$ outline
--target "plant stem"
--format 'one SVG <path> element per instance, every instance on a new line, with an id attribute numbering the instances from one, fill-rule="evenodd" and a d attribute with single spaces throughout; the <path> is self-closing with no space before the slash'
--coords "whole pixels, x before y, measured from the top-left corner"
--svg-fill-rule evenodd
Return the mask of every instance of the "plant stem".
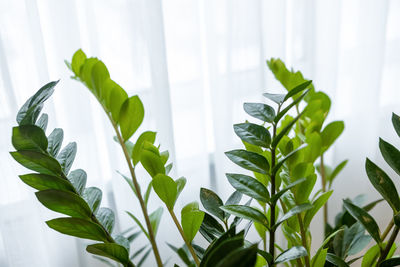
<path id="1" fill-rule="evenodd" d="M 118 139 L 122 149 L 130 171 L 135 189 L 137 193 L 137 197 L 139 200 L 143 215 L 145 219 L 146 225 L 148 230 L 149 238 L 158 267 L 162 267 L 163 266 L 159 251 L 156 243 L 154 233 L 150 221 L 146 205 L 145 205 L 137 179 L 135 173 L 134 168 L 132 164 L 131 159 L 124 141 L 119 131 L 118 127 L 107 112 L 106 112 L 115 130 Z"/>
<path id="2" fill-rule="evenodd" d="M 263 249 L 265 252 L 267 248 L 266 241 L 266 231 L 264 232 L 263 241 Z M 263 209 L 265 215 L 266 213 L 266 204 L 264 204 Z"/>
<path id="3" fill-rule="evenodd" d="M 270 206 L 270 221 L 269 242 L 269 252 L 271 255 L 273 260 L 274 260 L 275 254 L 275 227 L 273 227 L 275 224 L 275 212 L 276 202 L 272 202 Z M 275 173 L 271 173 L 271 198 L 273 198 L 274 197 L 276 188 L 275 182 Z M 276 148 L 272 146 L 271 151 L 271 165 L 270 169 L 272 170 L 275 166 Z M 272 140 L 275 138 L 276 134 L 276 125 L 277 124 L 273 123 L 273 135 Z"/>
<path id="4" fill-rule="evenodd" d="M 173 210 L 168 208 L 168 210 L 173 220 L 181 235 L 193 258 L 196 264 L 196 266 L 199 266 L 200 264 L 199 260 L 191 244 L 186 238 L 185 236 L 182 228 Z"/>
<path id="5" fill-rule="evenodd" d="M 400 228 L 397 226 L 395 226 L 393 231 L 385 248 L 381 254 L 379 260 L 378 258 L 377 266 L 379 266 L 382 261 L 385 260 L 396 238 L 399 232 Z"/>
<path id="6" fill-rule="evenodd" d="M 324 158 L 323 153 L 320 158 L 320 170 L 322 186 L 322 192 L 325 193 L 326 191 L 326 178 L 324 162 Z M 323 221 L 324 237 L 326 233 L 326 226 L 328 222 L 328 202 L 326 202 L 323 207 Z"/>
<path id="7" fill-rule="evenodd" d="M 394 222 L 393 217 L 392 219 L 389 223 L 382 235 L 381 238 L 382 241 L 384 241 L 391 229 L 394 225 Z"/>
<path id="8" fill-rule="evenodd" d="M 306 249 L 307 253 L 307 254 L 305 257 L 305 263 L 306 267 L 310 267 L 310 261 L 309 257 L 310 253 L 309 248 L 307 244 L 306 233 L 304 226 L 302 216 L 301 218 L 301 214 L 297 214 L 297 216 L 299 223 L 300 230 L 302 243 L 303 247 Z"/>

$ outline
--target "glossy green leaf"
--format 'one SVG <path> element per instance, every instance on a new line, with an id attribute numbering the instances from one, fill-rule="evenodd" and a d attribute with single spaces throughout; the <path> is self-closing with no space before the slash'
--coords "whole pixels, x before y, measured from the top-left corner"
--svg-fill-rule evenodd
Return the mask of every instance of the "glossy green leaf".
<path id="1" fill-rule="evenodd" d="M 380 263 L 379 267 L 385 267 L 400 266 L 400 257 L 396 256 L 398 257 L 395 257 L 388 259 L 385 260 Z"/>
<path id="2" fill-rule="evenodd" d="M 382 155 L 385 160 L 388 164 L 396 173 L 400 175 L 400 151 L 392 145 L 380 138 L 379 141 L 379 147 Z"/>
<path id="3" fill-rule="evenodd" d="M 24 126 L 15 127 L 13 128 L 12 137 L 12 144 L 16 150 L 33 150 L 41 152 L 46 152 L 48 144 L 47 138 L 44 132 L 40 127 L 33 125 L 22 125 Z"/>
<path id="4" fill-rule="evenodd" d="M 310 80 L 300 84 L 289 91 L 287 95 L 285 96 L 284 101 L 285 101 L 291 97 L 303 91 L 309 87 L 312 83 L 312 81 Z"/>
<path id="5" fill-rule="evenodd" d="M 349 265 L 342 259 L 334 254 L 330 253 L 327 253 L 326 260 L 331 263 L 335 265 L 335 266 L 342 267 L 349 267 Z"/>
<path id="6" fill-rule="evenodd" d="M 201 234 L 204 236 L 205 233 L 212 241 L 215 237 L 217 237 L 221 236 L 224 232 L 224 229 L 222 225 L 213 217 L 207 213 L 205 213 L 200 229 Z"/>
<path id="7" fill-rule="evenodd" d="M 282 94 L 278 94 L 264 93 L 263 96 L 271 100 L 277 104 L 279 105 L 283 103 L 286 95 Z"/>
<path id="8" fill-rule="evenodd" d="M 334 143 L 336 139 L 340 136 L 344 129 L 344 125 L 343 121 L 334 121 L 325 126 L 321 133 L 323 151 L 325 151 Z"/>
<path id="9" fill-rule="evenodd" d="M 305 216 L 304 217 L 304 226 L 306 229 L 310 225 L 311 221 L 318 211 L 323 207 L 330 197 L 332 195 L 333 191 L 327 191 L 319 196 L 317 199 L 312 202 L 312 208 L 306 212 Z"/>
<path id="10" fill-rule="evenodd" d="M 177 196 L 177 185 L 174 180 L 170 177 L 166 175 L 162 174 L 158 174 L 153 178 L 152 185 L 154 190 L 161 200 L 165 203 L 168 208 L 169 209 L 173 209 Z"/>
<path id="11" fill-rule="evenodd" d="M 200 265 L 200 267 L 211 266 L 218 266 L 218 264 L 222 261 L 233 251 L 241 247 L 243 247 L 244 241 L 243 234 L 240 234 L 233 237 L 228 238 L 219 242 L 215 242 L 214 245 L 211 250 L 207 250 L 205 255 Z"/>
<path id="12" fill-rule="evenodd" d="M 257 257 L 257 244 L 255 244 L 249 247 L 243 247 L 236 249 L 232 251 L 220 261 L 219 262 L 216 266 L 217 267 L 233 267 L 231 266 L 240 267 L 245 267 L 252 266 L 256 263 Z"/>
<path id="13" fill-rule="evenodd" d="M 81 68 L 85 61 L 87 57 L 86 56 L 84 52 L 80 49 L 74 53 L 74 54 L 72 58 L 71 65 L 72 70 L 75 74 L 76 76 L 80 76 L 80 72 Z"/>
<path id="14" fill-rule="evenodd" d="M 153 152 L 146 149 L 143 149 L 141 153 L 140 161 L 143 166 L 149 174 L 153 177 L 157 175 L 158 174 L 165 174 L 165 168 L 163 164 L 159 155 L 157 155 Z"/>
<path id="15" fill-rule="evenodd" d="M 96 213 L 100 205 L 102 198 L 102 192 L 99 188 L 95 187 L 89 187 L 85 189 L 82 196 L 88 204 L 93 213 Z"/>
<path id="16" fill-rule="evenodd" d="M 226 205 L 221 207 L 222 210 L 236 216 L 246 219 L 250 220 L 255 221 L 263 225 L 268 229 L 269 229 L 268 220 L 266 216 L 263 213 L 256 209 L 248 206 L 238 205 Z"/>
<path id="17" fill-rule="evenodd" d="M 149 215 L 150 222 L 154 233 L 154 235 L 156 235 L 161 221 L 161 218 L 163 213 L 163 209 L 164 208 L 160 207 L 154 211 L 150 214 Z"/>
<path id="18" fill-rule="evenodd" d="M 98 225 L 85 219 L 75 218 L 67 217 L 69 218 L 58 218 L 47 221 L 46 220 L 46 224 L 51 228 L 59 232 L 64 234 L 81 238 L 99 241 L 107 242 L 107 236 L 103 229 Z"/>
<path id="19" fill-rule="evenodd" d="M 47 175 L 43 174 L 31 173 L 32 174 L 19 175 L 20 179 L 26 184 L 38 190 L 54 189 L 58 190 L 69 191 L 73 192 L 74 190 L 73 186 L 66 180 L 55 176 Z"/>
<path id="20" fill-rule="evenodd" d="M 78 170 L 71 171 L 68 176 L 68 179 L 71 183 L 77 192 L 81 195 L 83 194 L 86 184 L 87 179 L 87 175 L 85 171 L 81 169 L 76 169 Z"/>
<path id="21" fill-rule="evenodd" d="M 36 126 L 40 127 L 44 132 L 46 131 L 48 123 L 48 114 L 44 113 L 39 117 L 39 118 L 36 123 Z"/>
<path id="22" fill-rule="evenodd" d="M 241 202 L 242 196 L 243 196 L 241 192 L 235 191 L 229 196 L 229 197 L 225 203 L 225 205 L 235 205 L 239 204 L 240 200 Z"/>
<path id="23" fill-rule="evenodd" d="M 305 248 L 301 246 L 294 246 L 283 252 L 278 256 L 277 257 L 274 262 L 276 264 L 285 262 L 300 258 L 306 256 L 307 256 L 307 252 Z"/>
<path id="24" fill-rule="evenodd" d="M 140 160 L 141 152 L 143 147 L 143 143 L 145 142 L 149 142 L 153 144 L 154 144 L 156 136 L 156 132 L 146 131 L 141 134 L 137 140 L 133 148 L 131 156 L 134 165 L 136 165 Z"/>
<path id="25" fill-rule="evenodd" d="M 278 113 L 274 119 L 274 122 L 277 123 L 279 122 L 281 118 L 291 110 L 293 106 L 297 105 L 307 94 L 310 91 L 308 90 L 305 92 L 295 100 L 291 103 L 284 109 Z"/>
<path id="26" fill-rule="evenodd" d="M 100 243 L 98 244 L 88 245 L 86 249 L 89 253 L 109 258 L 122 264 L 126 267 L 129 261 L 129 255 L 127 250 L 122 246 L 115 243 Z"/>
<path id="27" fill-rule="evenodd" d="M 125 103 L 128 98 L 128 96 L 124 89 L 119 86 L 119 85 L 115 83 L 111 88 L 111 93 L 110 91 L 108 99 L 109 98 L 107 102 L 109 103 L 111 115 L 114 122 L 119 122 L 120 113 L 122 105 Z"/>
<path id="28" fill-rule="evenodd" d="M 276 174 L 282 165 L 289 159 L 293 156 L 299 151 L 307 147 L 307 144 L 303 144 L 297 148 L 291 151 L 291 152 L 284 156 L 284 158 L 278 161 L 278 162 L 272 170 L 272 174 Z"/>
<path id="29" fill-rule="evenodd" d="M 274 120 L 275 116 L 275 110 L 271 107 L 265 104 L 259 103 L 244 103 L 243 106 L 244 110 L 251 116 L 265 122 L 270 122 L 270 123 Z"/>
<path id="30" fill-rule="evenodd" d="M 63 149 L 61 151 L 58 155 L 57 158 L 65 174 L 68 174 L 71 168 L 77 152 L 77 145 L 75 142 L 71 142 Z"/>
<path id="31" fill-rule="evenodd" d="M 31 170 L 44 174 L 52 175 L 56 176 L 60 176 L 62 173 L 61 167 L 58 161 L 51 157 L 39 152 L 26 150 L 23 150 L 15 152 L 9 152 L 15 160 L 25 167 Z"/>
<path id="32" fill-rule="evenodd" d="M 277 200 L 286 192 L 297 185 L 307 180 L 305 179 L 307 178 L 303 178 L 301 179 L 294 181 L 296 182 L 291 183 L 284 188 L 277 192 L 271 199 L 271 203 L 276 203 Z"/>
<path id="33" fill-rule="evenodd" d="M 85 201 L 80 197 L 77 194 L 65 191 L 51 189 L 40 191 L 35 193 L 38 200 L 46 207 L 51 210 L 67 215 L 74 217 L 88 219 L 91 217 L 91 211 L 89 207 Z"/>
<path id="34" fill-rule="evenodd" d="M 200 191 L 200 199 L 202 204 L 205 209 L 213 215 L 222 220 L 224 220 L 225 214 L 220 208 L 223 204 L 222 200 L 220 199 L 218 195 L 211 190 L 205 188 L 201 188 Z"/>
<path id="35" fill-rule="evenodd" d="M 395 186 L 393 182 L 384 171 L 367 158 L 366 161 L 365 166 L 368 177 L 370 181 L 375 188 L 390 205 L 394 212 L 400 211 L 400 200 Z"/>
<path id="36" fill-rule="evenodd" d="M 269 164 L 265 157 L 262 156 L 256 153 L 240 149 L 236 149 L 238 150 L 234 150 L 226 152 L 225 151 L 225 155 L 233 162 L 243 168 L 249 170 L 264 174 L 266 174 L 269 169 Z"/>
<path id="37" fill-rule="evenodd" d="M 237 135 L 244 141 L 250 144 L 267 148 L 269 147 L 271 141 L 271 137 L 269 131 L 265 128 L 262 126 L 256 124 L 250 123 L 243 123 L 239 124 L 235 124 L 234 126 L 234 130 Z"/>
<path id="38" fill-rule="evenodd" d="M 56 157 L 58 154 L 61 148 L 63 140 L 64 134 L 63 135 L 63 130 L 59 128 L 55 128 L 49 136 L 48 139 L 48 144 L 47 151 L 51 156 Z"/>
<path id="39" fill-rule="evenodd" d="M 203 220 L 204 216 L 204 212 L 200 211 L 198 208 L 198 204 L 197 202 L 193 202 L 188 204 L 182 209 L 181 214 L 181 222 L 184 234 L 188 241 L 188 242 L 192 242 L 192 241 L 196 235 L 199 230 Z"/>
<path id="40" fill-rule="evenodd" d="M 361 265 L 361 267 L 369 267 L 374 266 L 374 264 L 379 257 L 380 255 L 380 248 L 378 244 L 377 244 L 368 249 L 368 250 L 364 255 Z"/>
<path id="41" fill-rule="evenodd" d="M 227 173 L 226 175 L 230 184 L 237 190 L 242 193 L 262 202 L 265 203 L 269 202 L 270 196 L 267 188 L 261 183 L 252 177 L 245 175 L 239 174 L 235 174 Z"/>
<path id="42" fill-rule="evenodd" d="M 110 209 L 105 207 L 101 207 L 98 211 L 96 215 L 96 217 L 98 220 L 106 230 L 107 232 L 112 233 L 114 227 L 115 221 L 115 216 L 114 212 Z"/>
<path id="43" fill-rule="evenodd" d="M 368 231 L 372 238 L 374 238 L 377 243 L 381 243 L 380 237 L 379 228 L 377 224 L 371 215 L 369 215 L 366 211 L 359 207 L 353 204 L 349 201 L 344 199 L 343 203 L 346 210 L 365 227 L 366 230 Z"/>
<path id="44" fill-rule="evenodd" d="M 142 102 L 138 96 L 132 96 L 125 101 L 121 107 L 119 118 L 119 122 L 122 136 L 125 141 L 129 139 L 136 131 L 142 123 L 144 116 L 144 108 Z"/>
<path id="45" fill-rule="evenodd" d="M 271 147 L 276 148 L 280 141 L 290 130 L 300 117 L 303 115 L 304 111 L 303 111 L 289 123 L 277 134 L 275 138 L 273 138 L 271 145 Z"/>
<path id="46" fill-rule="evenodd" d="M 313 207 L 312 205 L 308 203 L 304 203 L 296 206 L 292 208 L 279 219 L 273 227 L 276 228 L 282 223 L 293 216 L 303 212 L 312 208 Z"/>
<path id="47" fill-rule="evenodd" d="M 20 126 L 25 125 L 35 125 L 37 119 L 42 109 L 44 102 L 52 95 L 54 91 L 54 87 L 57 85 L 58 81 L 54 81 L 48 83 L 39 89 L 33 96 L 29 98 L 19 110 L 17 115 L 16 120 Z"/>
<path id="48" fill-rule="evenodd" d="M 87 58 L 82 66 L 80 70 L 80 74 L 79 76 L 82 81 L 85 82 L 86 85 L 92 93 L 96 94 L 93 88 L 92 79 L 92 71 L 93 67 L 99 60 L 96 58 Z"/>
<path id="49" fill-rule="evenodd" d="M 392 113 L 392 123 L 395 130 L 398 136 L 400 137 L 400 117 L 394 113 Z"/>

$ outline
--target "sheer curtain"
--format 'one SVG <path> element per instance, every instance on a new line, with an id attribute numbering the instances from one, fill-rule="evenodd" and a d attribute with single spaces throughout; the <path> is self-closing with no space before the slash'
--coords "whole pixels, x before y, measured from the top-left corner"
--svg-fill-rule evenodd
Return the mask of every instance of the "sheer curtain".
<path id="1" fill-rule="evenodd" d="M 330 120 L 339 119 L 346 121 L 346 130 L 329 156 L 330 163 L 335 164 L 345 158 L 351 160 L 334 186 L 336 190 L 330 201 L 330 222 L 340 209 L 343 198 L 365 192 L 370 201 L 378 197 L 367 181 L 363 166 L 366 155 L 382 165 L 377 148 L 378 135 L 397 145 L 400 143 L 390 125 L 391 111 L 400 113 L 399 97 L 400 57 L 400 2 L 393 0 L 326 1 L 206 0 L 87 0 L 83 1 L 19 0 L 0 0 L 0 166 L 2 171 L 0 193 L 0 266 L 101 266 L 83 251 L 86 242 L 57 234 L 45 226 L 44 220 L 56 216 L 37 203 L 32 191 L 20 182 L 17 175 L 26 172 L 9 157 L 11 128 L 15 123 L 15 115 L 19 106 L 42 85 L 51 80 L 61 79 L 53 97 L 45 106 L 50 118 L 49 128 L 62 127 L 65 132 L 65 142 L 78 141 L 78 154 L 73 168 L 84 168 L 88 173 L 88 184 L 102 188 L 104 192 L 103 205 L 119 209 L 117 228 L 122 231 L 133 224 L 123 210 L 139 211 L 138 207 L 129 190 L 115 170 L 127 172 L 121 153 L 111 139 L 113 134 L 100 108 L 85 88 L 69 78 L 70 74 L 62 60 L 70 59 L 74 51 L 81 47 L 88 55 L 100 57 L 109 68 L 112 78 L 132 94 L 140 94 L 146 109 L 145 124 L 140 128 L 156 130 L 162 147 L 169 150 L 175 164 L 174 175 L 188 177 L 188 187 L 183 191 L 182 203 L 198 199 L 198 186 L 211 187 L 225 197 L 232 191 L 223 174 L 236 169 L 222 153 L 241 144 L 233 132 L 232 124 L 245 120 L 246 116 L 242 109 L 242 102 L 263 101 L 261 94 L 266 91 L 279 92 L 281 88 L 268 71 L 264 60 L 272 57 L 280 57 L 290 66 L 301 71 L 332 98 L 333 105 Z M 166 231 L 161 231 L 158 241 L 165 259 L 171 254 L 164 241 L 174 242 Z M 385 224 L 385 214 L 390 211 L 382 205 L 375 212 Z M 318 220 L 312 227 L 317 235 L 322 229 Z M 163 224 L 170 228 L 170 219 L 164 213 Z M 145 266 L 153 266 L 150 256 Z M 160 203 L 153 203 L 150 209 L 155 209 Z M 143 184 L 149 181 L 149 177 L 143 177 Z M 314 236 L 315 243 L 322 237 Z"/>

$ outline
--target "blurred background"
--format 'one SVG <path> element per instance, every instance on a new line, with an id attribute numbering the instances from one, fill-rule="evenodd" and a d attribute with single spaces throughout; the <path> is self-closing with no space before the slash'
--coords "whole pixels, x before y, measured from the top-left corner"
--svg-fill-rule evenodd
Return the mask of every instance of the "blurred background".
<path id="1" fill-rule="evenodd" d="M 266 59 L 279 57 L 291 68 L 302 71 L 306 78 L 312 79 L 317 90 L 322 90 L 332 98 L 332 106 L 328 121 L 344 120 L 346 127 L 336 146 L 328 152 L 328 163 L 333 165 L 349 158 L 349 163 L 334 184 L 335 191 L 329 202 L 330 223 L 341 208 L 342 199 L 364 193 L 369 201 L 379 198 L 369 183 L 364 170 L 365 156 L 369 157 L 380 165 L 385 166 L 377 148 L 379 135 L 399 147 L 400 141 L 391 126 L 391 112 L 400 113 L 400 0 L 331 0 L 327 1 L 295 0 L 268 1 L 264 0 L 58 0 L 0 0 L 0 266 L 101 266 L 84 251 L 86 242 L 58 234 L 45 226 L 44 220 L 56 217 L 39 204 L 32 191 L 16 177 L 26 171 L 12 160 L 8 153 L 11 149 L 11 131 L 18 108 L 46 82 L 61 79 L 54 95 L 46 105 L 45 110 L 49 115 L 49 131 L 55 127 L 64 128 L 65 142 L 78 141 L 78 153 L 73 168 L 84 168 L 88 174 L 88 185 L 100 187 L 103 191 L 103 205 L 118 209 L 118 229 L 123 230 L 134 224 L 123 211 L 128 210 L 140 215 L 139 206 L 126 184 L 116 171 L 128 173 L 121 152 L 112 140 L 113 132 L 100 107 L 85 87 L 69 78 L 71 74 L 64 63 L 65 58 L 70 61 L 76 49 L 82 48 L 88 56 L 97 56 L 108 66 L 112 78 L 131 94 L 139 94 L 146 108 L 145 122 L 139 130 L 156 130 L 163 149 L 169 149 L 174 163 L 173 177 L 185 176 L 188 181 L 180 204 L 199 199 L 199 186 L 213 188 L 225 198 L 233 191 L 223 173 L 236 170 L 222 152 L 242 146 L 233 131 L 232 124 L 243 122 L 247 117 L 242 108 L 242 102 L 263 101 L 262 92 L 284 92 L 282 88 L 266 67 Z M 166 240 L 179 246 L 181 242 L 176 236 L 169 218 L 165 212 L 158 239 L 163 257 L 174 254 L 165 244 Z M 387 224 L 389 209 L 382 204 L 373 211 L 382 226 Z M 322 239 L 322 218 L 318 217 L 311 226 L 317 245 Z M 151 179 L 138 170 L 144 185 Z M 155 201 L 149 210 L 153 210 L 161 204 Z M 144 266 L 152 266 L 152 256 Z M 394 172 L 384 168 L 394 177 Z"/>

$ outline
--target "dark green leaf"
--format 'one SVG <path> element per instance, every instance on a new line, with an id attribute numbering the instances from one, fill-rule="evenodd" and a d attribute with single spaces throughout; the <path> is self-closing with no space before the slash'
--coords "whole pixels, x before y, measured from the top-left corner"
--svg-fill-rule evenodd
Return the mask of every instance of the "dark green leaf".
<path id="1" fill-rule="evenodd" d="M 226 175 L 230 184 L 237 190 L 242 193 L 262 202 L 265 203 L 269 202 L 270 198 L 269 193 L 266 187 L 261 183 L 252 177 L 245 175 L 239 174 L 235 174 L 227 173 Z"/>
<path id="2" fill-rule="evenodd" d="M 98 220 L 106 230 L 107 232 L 112 233 L 114 227 L 115 221 L 115 217 L 114 213 L 111 209 L 103 207 L 101 207 L 98 211 L 96 215 L 96 217 Z"/>
<path id="3" fill-rule="evenodd" d="M 266 216 L 263 213 L 256 209 L 251 207 L 240 205 L 225 205 L 227 206 L 222 206 L 221 209 L 231 214 L 239 217 L 257 222 L 263 225 L 268 229 L 269 229 L 268 220 Z"/>
<path id="4" fill-rule="evenodd" d="M 365 166 L 368 177 L 370 181 L 375 188 L 390 205 L 394 212 L 400 211 L 400 200 L 395 186 L 392 181 L 384 171 L 367 158 L 366 161 Z"/>
<path id="5" fill-rule="evenodd" d="M 133 148 L 131 156 L 134 165 L 136 165 L 140 160 L 141 152 L 143 147 L 143 143 L 145 142 L 149 142 L 153 144 L 154 144 L 156 136 L 156 132 L 146 131 L 141 134 L 137 140 Z"/>
<path id="6" fill-rule="evenodd" d="M 284 101 L 285 101 L 291 97 L 302 91 L 303 91 L 309 87 L 312 83 L 312 81 L 310 80 L 305 82 L 304 82 L 290 90 L 288 94 L 285 96 Z"/>
<path id="7" fill-rule="evenodd" d="M 285 95 L 283 94 L 278 94 L 264 93 L 263 96 L 271 100 L 279 105 L 283 103 L 285 98 Z"/>
<path id="8" fill-rule="evenodd" d="M 380 237 L 379 228 L 373 217 L 361 208 L 353 204 L 349 201 L 348 200 L 344 200 L 344 206 L 347 211 L 364 226 L 367 231 L 368 231 L 372 238 L 374 238 L 377 243 L 381 243 Z"/>
<path id="9" fill-rule="evenodd" d="M 392 123 L 395 130 L 398 136 L 400 137 L 400 117 L 394 113 L 392 113 Z"/>
<path id="10" fill-rule="evenodd" d="M 54 92 L 54 88 L 59 81 L 54 81 L 49 83 L 48 83 L 41 88 L 31 97 L 25 102 L 18 112 L 16 119 L 19 125 L 34 125 L 39 115 L 41 110 L 42 110 L 43 104 L 52 94 Z"/>
<path id="11" fill-rule="evenodd" d="M 243 107 L 246 112 L 247 113 L 251 116 L 252 116 L 265 122 L 270 122 L 270 123 L 274 120 L 275 116 L 275 110 L 271 107 L 265 104 L 259 103 L 244 103 Z"/>
<path id="12" fill-rule="evenodd" d="M 161 200 L 165 203 L 168 208 L 169 209 L 173 209 L 177 196 L 177 185 L 174 180 L 170 177 L 166 175 L 162 174 L 158 174 L 153 178 L 152 183 L 152 185 L 154 190 Z"/>
<path id="13" fill-rule="evenodd" d="M 120 111 L 119 116 L 119 122 L 122 136 L 125 141 L 129 139 L 136 131 L 142 123 L 144 116 L 144 108 L 142 103 L 139 97 L 136 95 L 127 99 L 123 104 Z"/>
<path id="14" fill-rule="evenodd" d="M 243 246 L 244 242 L 243 234 L 239 234 L 239 235 L 224 240 L 215 246 L 214 245 L 213 249 L 207 252 L 206 253 L 200 265 L 200 267 L 211 266 L 218 266 L 219 263 L 231 252 Z"/>
<path id="15" fill-rule="evenodd" d="M 244 141 L 250 144 L 263 147 L 268 148 L 271 141 L 271 137 L 270 134 L 267 129 L 266 129 L 262 126 L 256 124 L 250 123 L 242 123 L 240 124 L 235 124 L 234 126 L 234 130 L 237 135 Z"/>
<path id="16" fill-rule="evenodd" d="M 212 240 L 213 239 L 220 236 L 224 233 L 224 229 L 222 225 L 213 217 L 207 213 L 205 213 L 201 226 L 200 231 L 204 236 L 204 232 L 207 236 L 210 236 Z"/>
<path id="17" fill-rule="evenodd" d="M 61 166 L 58 161 L 53 158 L 41 153 L 34 151 L 24 150 L 14 152 L 9 152 L 15 160 L 25 167 L 31 170 L 44 174 L 53 175 L 58 176 L 62 174 Z"/>
<path id="18" fill-rule="evenodd" d="M 157 234 L 157 230 L 158 230 L 161 219 L 163 213 L 163 209 L 164 208 L 160 207 L 159 208 L 152 212 L 149 216 L 150 222 L 155 236 Z"/>
<path id="19" fill-rule="evenodd" d="M 254 266 L 256 262 L 257 258 L 257 244 L 255 244 L 249 247 L 243 247 L 236 249 L 229 253 L 226 257 L 222 258 L 216 266 L 219 267 L 233 267 L 231 266 L 239 267 L 243 267 Z"/>
<path id="20" fill-rule="evenodd" d="M 335 265 L 335 266 L 342 267 L 349 267 L 349 265 L 342 259 L 334 254 L 330 253 L 327 253 L 326 260 L 331 263 Z"/>
<path id="21" fill-rule="evenodd" d="M 63 130 L 59 128 L 55 128 L 49 136 L 48 139 L 48 145 L 47 150 L 50 155 L 54 157 L 56 157 L 61 148 L 64 135 L 63 132 Z"/>
<path id="22" fill-rule="evenodd" d="M 51 189 L 40 191 L 35 193 L 39 201 L 46 207 L 51 210 L 68 215 L 73 217 L 82 218 L 91 218 L 91 211 L 89 207 L 85 201 L 80 197 L 77 194 L 65 191 Z"/>
<path id="23" fill-rule="evenodd" d="M 102 198 L 102 192 L 99 188 L 95 187 L 89 187 L 85 189 L 82 196 L 88 204 L 93 213 L 97 213 L 96 212 L 100 205 Z"/>
<path id="24" fill-rule="evenodd" d="M 247 150 L 237 149 L 239 150 L 234 150 L 226 152 L 225 153 L 228 158 L 239 166 L 248 170 L 254 171 L 259 173 L 266 174 L 269 169 L 269 164 L 265 157 L 262 156 L 254 152 L 246 151 Z"/>
<path id="25" fill-rule="evenodd" d="M 57 157 L 58 162 L 59 161 L 62 168 L 65 174 L 68 174 L 71 168 L 76 155 L 77 150 L 77 146 L 75 142 L 71 142 L 63 149 L 61 151 Z"/>
<path id="26" fill-rule="evenodd" d="M 400 266 L 400 257 L 392 257 L 394 258 L 387 259 L 381 262 L 382 263 L 378 266 L 381 267 L 385 267 Z"/>
<path id="27" fill-rule="evenodd" d="M 211 190 L 205 188 L 201 188 L 200 191 L 200 199 L 202 204 L 205 209 L 213 215 L 222 220 L 224 220 L 225 214 L 220 208 L 223 204 L 222 200 L 220 199 L 218 195 Z"/>
<path id="28" fill-rule="evenodd" d="M 32 173 L 30 174 L 20 175 L 21 180 L 28 185 L 38 190 L 55 189 L 67 191 L 74 191 L 74 189 L 69 182 L 64 179 L 54 176 L 42 174 Z"/>
<path id="29" fill-rule="evenodd" d="M 379 147 L 382 155 L 385 160 L 389 165 L 396 173 L 400 175 L 400 151 L 392 145 L 380 138 L 379 141 Z"/>
<path id="30" fill-rule="evenodd" d="M 99 241 L 107 242 L 107 238 L 106 234 L 102 228 L 98 225 L 87 220 L 78 218 L 73 218 L 70 217 L 66 218 L 58 218 L 50 220 L 45 223 L 51 228 L 61 233 L 81 238 L 94 240 Z"/>
<path id="31" fill-rule="evenodd" d="M 87 179 L 87 175 L 85 171 L 81 169 L 78 169 L 73 171 L 68 175 L 68 179 L 71 183 L 77 192 L 81 195 L 82 195 L 85 188 Z"/>
<path id="32" fill-rule="evenodd" d="M 45 132 L 47 128 L 48 122 L 48 114 L 44 113 L 39 117 L 39 118 L 36 123 L 37 126 L 39 127 Z"/>
<path id="33" fill-rule="evenodd" d="M 283 116 L 294 106 L 298 104 L 307 94 L 310 91 L 308 90 L 305 92 L 299 97 L 290 104 L 284 109 L 280 112 L 278 113 L 274 119 L 274 122 L 277 123 L 278 123 Z"/>
<path id="34" fill-rule="evenodd" d="M 277 135 L 272 141 L 271 146 L 274 148 L 278 145 L 283 136 L 285 136 L 290 130 L 299 118 L 303 115 L 304 111 L 303 111 L 281 130 Z"/>
<path id="35" fill-rule="evenodd" d="M 40 152 L 46 152 L 48 144 L 47 138 L 44 132 L 40 127 L 33 125 L 22 125 L 24 126 L 15 127 L 13 128 L 12 137 L 12 144 L 16 150 L 34 150 Z"/>
<path id="36" fill-rule="evenodd" d="M 239 204 L 242 198 L 242 193 L 238 191 L 234 191 L 230 196 L 225 203 L 225 205 L 235 205 Z"/>
<path id="37" fill-rule="evenodd" d="M 308 203 L 304 203 L 296 206 L 292 208 L 279 219 L 274 226 L 270 226 L 276 228 L 282 223 L 286 220 L 295 215 L 303 212 L 312 208 L 313 207 L 312 205 Z"/>
<path id="38" fill-rule="evenodd" d="M 289 261 L 300 258 L 301 257 L 307 256 L 307 252 L 305 248 L 301 246 L 294 246 L 283 252 L 275 259 L 274 263 L 276 264 Z"/>
<path id="39" fill-rule="evenodd" d="M 124 265 L 125 266 L 127 265 L 129 261 L 129 257 L 128 252 L 124 247 L 115 243 L 100 243 L 98 244 L 88 245 L 86 249 L 89 253 L 109 258 L 118 262 Z"/>
<path id="40" fill-rule="evenodd" d="M 306 145 L 308 144 L 304 144 L 295 149 L 289 153 L 282 159 L 276 164 L 272 171 L 272 174 L 276 174 L 280 168 L 288 159 L 294 155 L 299 151 L 308 146 Z"/>

